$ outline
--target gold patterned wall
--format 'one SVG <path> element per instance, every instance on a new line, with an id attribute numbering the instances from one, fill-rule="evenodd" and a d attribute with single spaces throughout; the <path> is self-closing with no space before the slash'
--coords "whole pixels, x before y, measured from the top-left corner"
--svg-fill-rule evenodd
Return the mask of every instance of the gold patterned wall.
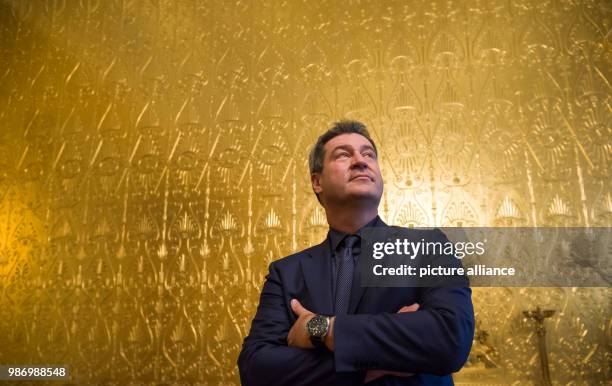
<path id="1" fill-rule="evenodd" d="M 611 6 L 608 1 L 528 0 L 506 1 L 173 1 L 89 0 L 1 1 L 0 13 L 0 364 L 70 364 L 74 384 L 239 384 L 236 358 L 253 316 L 268 262 L 320 241 L 326 235 L 325 217 L 310 189 L 305 155 L 317 136 L 334 121 L 344 116 L 365 121 L 378 144 L 386 185 L 381 211 L 383 219 L 395 225 L 456 226 L 612 226 L 611 156 Z M 612 308 L 609 288 L 476 288 L 474 294 L 478 330 L 469 364 L 454 378 L 458 384 L 537 384 L 541 378 L 536 325 L 522 313 L 540 306 L 557 312 L 545 322 L 551 377 L 555 384 L 605 384 L 611 377 Z"/>

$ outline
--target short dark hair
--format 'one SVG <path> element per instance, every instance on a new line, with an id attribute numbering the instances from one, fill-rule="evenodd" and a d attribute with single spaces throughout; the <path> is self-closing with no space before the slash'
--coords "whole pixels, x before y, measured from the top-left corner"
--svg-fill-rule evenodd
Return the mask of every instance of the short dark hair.
<path id="1" fill-rule="evenodd" d="M 311 150 L 309 156 L 309 166 L 310 174 L 321 172 L 323 169 L 325 151 L 324 150 L 325 144 L 333 138 L 342 134 L 355 133 L 361 135 L 370 141 L 377 156 L 378 155 L 376 146 L 365 125 L 359 121 L 351 120 L 341 120 L 341 121 L 334 123 L 334 125 L 319 137 L 313 148 Z"/>

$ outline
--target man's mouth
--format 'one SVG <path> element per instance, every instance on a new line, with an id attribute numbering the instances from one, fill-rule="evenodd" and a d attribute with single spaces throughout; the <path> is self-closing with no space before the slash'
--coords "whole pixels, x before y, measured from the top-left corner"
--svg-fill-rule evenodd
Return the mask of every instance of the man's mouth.
<path id="1" fill-rule="evenodd" d="M 372 178 L 369 175 L 361 174 L 359 175 L 358 175 L 351 177 L 350 181 L 354 180 L 365 179 L 370 180 L 371 182 Z"/>

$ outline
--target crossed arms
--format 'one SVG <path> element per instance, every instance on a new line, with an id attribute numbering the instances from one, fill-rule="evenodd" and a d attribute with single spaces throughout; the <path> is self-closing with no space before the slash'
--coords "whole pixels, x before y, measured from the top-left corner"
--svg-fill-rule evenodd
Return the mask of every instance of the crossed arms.
<path id="1" fill-rule="evenodd" d="M 445 375 L 459 370 L 467 359 L 473 338 L 474 324 L 470 288 L 424 288 L 419 310 L 414 312 L 344 315 L 336 316 L 333 328 L 333 341 L 334 351 L 299 348 L 288 345 L 287 337 L 296 320 L 288 297 L 284 295 L 280 272 L 272 262 L 261 295 L 259 305 L 248 336 L 245 340 L 238 361 L 241 380 L 244 385 L 293 385 L 297 384 L 348 385 L 360 384 L 365 381 L 367 369 L 379 369 L 407 373 L 426 373 Z"/>

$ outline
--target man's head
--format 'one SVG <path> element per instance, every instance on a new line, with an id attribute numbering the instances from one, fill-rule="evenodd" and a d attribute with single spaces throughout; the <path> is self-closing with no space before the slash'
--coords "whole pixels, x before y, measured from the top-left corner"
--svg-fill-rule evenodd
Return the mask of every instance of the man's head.
<path id="1" fill-rule="evenodd" d="M 361 123 L 356 121 L 340 121 L 319 137 L 309 156 L 309 165 L 313 190 L 324 207 L 331 204 L 343 204 L 360 201 L 369 202 L 377 206 L 382 195 L 383 183 L 378 163 L 376 146 L 365 126 Z"/>

